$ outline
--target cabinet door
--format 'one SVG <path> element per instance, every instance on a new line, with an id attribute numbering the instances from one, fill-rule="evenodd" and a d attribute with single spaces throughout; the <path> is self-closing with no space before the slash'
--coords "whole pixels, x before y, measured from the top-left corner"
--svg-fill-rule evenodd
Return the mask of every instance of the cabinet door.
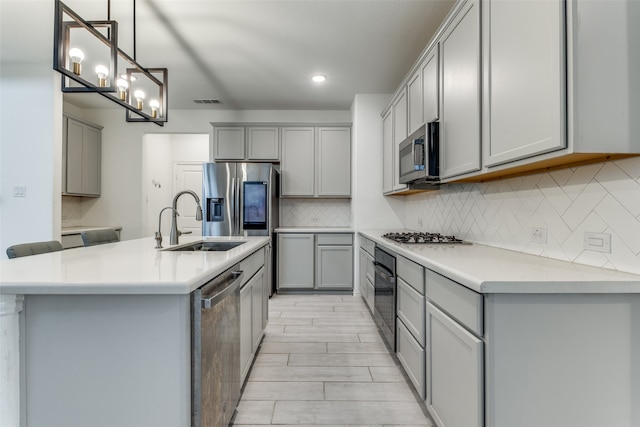
<path id="1" fill-rule="evenodd" d="M 73 194 L 82 194 L 82 189 L 83 151 L 84 125 L 72 119 L 67 119 L 66 150 L 66 193 Z"/>
<path id="2" fill-rule="evenodd" d="M 441 42 L 441 65 L 442 87 L 440 138 L 441 155 L 440 172 L 442 179 L 480 170 L 480 106 L 479 61 L 480 45 L 479 22 L 479 0 L 469 0 L 449 25 L 443 34 Z"/>
<path id="3" fill-rule="evenodd" d="M 321 289 L 352 289 L 353 285 L 353 246 L 316 246 L 316 288 Z"/>
<path id="4" fill-rule="evenodd" d="M 383 176 L 382 189 L 383 193 L 388 193 L 393 192 L 395 167 L 394 166 L 394 149 L 395 145 L 393 141 L 393 110 L 391 107 L 383 117 L 382 126 L 382 131 L 383 151 L 382 155 L 383 161 Z"/>
<path id="5" fill-rule="evenodd" d="M 484 398 L 483 393 L 483 342 L 450 318 L 431 303 L 427 303 L 427 342 L 426 346 L 427 354 L 426 362 L 427 394 L 426 405 L 438 426 L 455 427 L 483 427 L 484 412 L 483 407 Z"/>
<path id="6" fill-rule="evenodd" d="M 278 234 L 278 288 L 297 288 L 312 289 L 314 286 L 314 234 Z"/>
<path id="7" fill-rule="evenodd" d="M 397 356 L 407 374 L 421 398 L 425 399 L 425 350 L 415 339 L 405 326 L 401 320 L 396 322 L 396 350 Z"/>
<path id="8" fill-rule="evenodd" d="M 244 127 L 214 127 L 213 134 L 214 156 L 214 160 L 241 160 L 245 159 L 245 131 Z"/>
<path id="9" fill-rule="evenodd" d="M 314 196 L 314 160 L 315 156 L 314 149 L 314 128 L 310 127 L 282 127 L 281 132 L 281 196 Z"/>
<path id="10" fill-rule="evenodd" d="M 279 161 L 279 148 L 278 127 L 247 127 L 247 159 L 263 161 L 268 160 L 275 161 Z"/>
<path id="11" fill-rule="evenodd" d="M 407 138 L 408 134 L 407 99 L 407 93 L 406 88 L 403 88 L 396 96 L 392 104 L 394 112 L 393 117 L 393 132 L 395 144 L 400 144 L 403 140 Z"/>
<path id="12" fill-rule="evenodd" d="M 251 309 L 252 315 L 252 326 L 251 330 L 252 338 L 252 353 L 255 353 L 262 337 L 263 329 L 262 325 L 263 323 L 263 298 L 264 266 L 254 277 L 252 280 L 251 292 L 252 298 L 252 305 Z"/>
<path id="13" fill-rule="evenodd" d="M 397 277 L 397 316 L 403 321 L 404 325 L 422 347 L 425 345 L 425 297 L 415 290 L 402 279 Z"/>
<path id="14" fill-rule="evenodd" d="M 359 261 L 358 280 L 358 284 L 362 297 L 366 302 L 368 289 L 365 285 L 367 280 L 366 273 L 367 253 L 362 247 L 359 251 Z"/>
<path id="15" fill-rule="evenodd" d="M 351 197 L 351 153 L 350 128 L 329 128 L 321 127 L 317 129 L 317 145 L 316 168 L 317 173 L 316 186 L 316 195 L 324 197 Z"/>
<path id="16" fill-rule="evenodd" d="M 423 108 L 424 122 L 431 122 L 439 119 L 439 65 L 438 44 L 436 44 L 426 56 L 422 69 Z"/>
<path id="17" fill-rule="evenodd" d="M 405 189 L 407 186 L 399 182 L 399 165 L 398 152 L 400 143 L 408 137 L 407 129 L 408 125 L 407 110 L 407 103 L 406 88 L 397 95 L 397 97 L 393 103 L 393 141 L 392 154 L 393 176 L 393 191 Z"/>
<path id="18" fill-rule="evenodd" d="M 485 146 L 484 165 L 491 166 L 563 148 L 566 146 L 565 130 L 565 95 L 564 82 L 565 78 L 564 21 L 564 0 L 522 2 L 494 1 L 484 3 L 488 9 L 484 23 L 485 33 L 489 41 L 485 46 L 485 68 L 488 78 L 485 95 L 485 109 L 489 109 L 488 142 Z"/>
<path id="19" fill-rule="evenodd" d="M 65 167 L 63 183 L 63 192 L 67 194 L 94 196 L 100 196 L 101 182 L 101 130 L 69 118 L 67 118 L 66 123 L 65 145 L 66 149 L 64 163 Z"/>
<path id="20" fill-rule="evenodd" d="M 250 366 L 252 352 L 252 300 L 251 283 L 247 283 L 240 291 L 240 367 L 242 380 L 243 382 Z"/>
<path id="21" fill-rule="evenodd" d="M 418 69 L 410 79 L 407 85 L 408 103 L 408 134 L 411 134 L 419 128 L 424 123 L 423 112 L 423 100 L 422 77 L 421 68 L 419 67 Z"/>

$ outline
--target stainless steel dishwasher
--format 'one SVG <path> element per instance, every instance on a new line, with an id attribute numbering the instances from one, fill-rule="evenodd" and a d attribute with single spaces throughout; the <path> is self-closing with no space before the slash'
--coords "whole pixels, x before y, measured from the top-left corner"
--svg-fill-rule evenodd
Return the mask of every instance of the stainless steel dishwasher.
<path id="1" fill-rule="evenodd" d="M 243 274 L 236 265 L 193 292 L 191 296 L 191 306 L 192 328 L 191 332 L 192 348 L 192 422 L 191 427 L 213 427 L 228 426 L 232 420 L 241 394 L 240 351 L 240 286 Z"/>

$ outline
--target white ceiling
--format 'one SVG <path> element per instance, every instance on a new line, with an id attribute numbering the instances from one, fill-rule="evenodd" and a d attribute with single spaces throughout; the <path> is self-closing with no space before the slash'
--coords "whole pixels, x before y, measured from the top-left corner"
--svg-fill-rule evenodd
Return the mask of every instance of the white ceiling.
<path id="1" fill-rule="evenodd" d="M 453 0 L 139 0 L 136 4 L 137 24 L 136 36 L 137 62 L 146 67 L 167 67 L 169 74 L 169 109 L 349 109 L 355 93 L 392 93 L 453 5 Z M 111 0 L 111 17 L 119 24 L 119 47 L 133 57 L 133 0 Z M 107 18 L 107 0 L 66 0 L 65 4 L 78 13 L 86 20 L 102 20 Z M 33 2 L 1 0 L 4 25 L 10 12 L 18 16 Z M 96 95 L 78 94 L 73 102 L 84 106 L 108 106 L 109 102 Z M 19 60 L 17 51 L 6 48 L 3 36 L 2 60 Z M 310 76 L 316 72 L 329 76 L 323 85 L 311 83 Z M 193 99 L 221 99 L 222 105 L 203 105 L 194 103 Z"/>

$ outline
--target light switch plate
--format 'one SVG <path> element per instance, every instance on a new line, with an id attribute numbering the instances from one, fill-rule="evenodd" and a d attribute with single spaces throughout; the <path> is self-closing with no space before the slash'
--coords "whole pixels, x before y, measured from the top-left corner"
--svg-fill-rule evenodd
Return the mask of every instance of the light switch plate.
<path id="1" fill-rule="evenodd" d="M 14 186 L 13 196 L 16 197 L 26 197 L 26 186 Z"/>
<path id="2" fill-rule="evenodd" d="M 611 253 L 611 235 L 608 233 L 600 233 L 584 232 L 584 243 L 583 247 L 587 250 L 596 251 L 606 253 Z"/>

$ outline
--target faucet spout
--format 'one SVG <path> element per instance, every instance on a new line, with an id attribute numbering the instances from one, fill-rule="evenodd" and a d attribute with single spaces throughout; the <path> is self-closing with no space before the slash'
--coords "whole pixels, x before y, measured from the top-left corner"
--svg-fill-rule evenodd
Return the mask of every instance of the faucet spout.
<path id="1" fill-rule="evenodd" d="M 177 226 L 177 202 L 180 196 L 185 194 L 189 194 L 194 197 L 197 205 L 196 212 L 196 220 L 201 221 L 203 217 L 202 210 L 200 203 L 200 199 L 196 193 L 190 190 L 185 190 L 176 194 L 173 200 L 172 207 L 173 214 L 172 215 L 172 222 L 170 236 L 170 244 L 174 245 L 178 244 L 178 236 L 183 233 L 178 231 Z"/>
<path id="2" fill-rule="evenodd" d="M 162 240 L 163 238 L 161 232 L 161 224 L 162 214 L 165 210 L 170 209 L 174 211 L 175 215 L 179 215 L 175 209 L 171 207 L 166 207 L 161 210 L 159 214 L 158 225 L 158 230 L 155 234 L 156 245 L 155 249 L 161 249 L 162 247 Z"/>

